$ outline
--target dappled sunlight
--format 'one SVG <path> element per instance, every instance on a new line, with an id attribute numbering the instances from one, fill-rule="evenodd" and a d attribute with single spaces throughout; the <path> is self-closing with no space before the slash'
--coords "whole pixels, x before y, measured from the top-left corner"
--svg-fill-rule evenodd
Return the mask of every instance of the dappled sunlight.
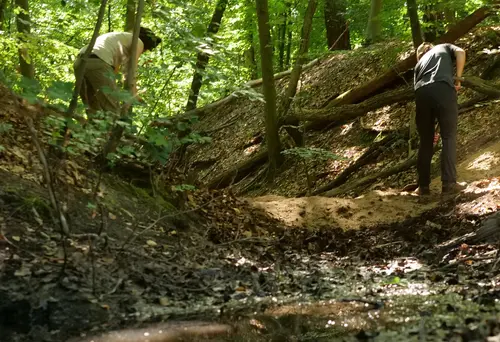
<path id="1" fill-rule="evenodd" d="M 345 135 L 351 131 L 353 127 L 355 122 L 354 121 L 348 124 L 344 124 L 346 125 L 341 126 L 341 130 L 342 128 L 340 135 Z"/>
<path id="2" fill-rule="evenodd" d="M 469 170 L 481 170 L 485 171 L 489 170 L 500 161 L 500 159 L 497 153 L 491 152 L 485 152 L 473 161 L 471 162 L 467 168 Z"/>

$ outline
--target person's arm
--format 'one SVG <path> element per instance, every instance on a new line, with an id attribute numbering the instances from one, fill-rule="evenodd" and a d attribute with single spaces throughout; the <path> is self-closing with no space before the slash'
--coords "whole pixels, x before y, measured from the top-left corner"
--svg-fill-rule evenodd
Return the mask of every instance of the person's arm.
<path id="1" fill-rule="evenodd" d="M 454 52 L 456 61 L 456 76 L 458 77 L 462 77 L 462 75 L 464 68 L 466 60 L 466 54 L 464 50 L 460 48 L 457 47 Z M 461 83 L 458 79 L 455 82 L 455 87 L 457 91 L 461 88 Z"/>

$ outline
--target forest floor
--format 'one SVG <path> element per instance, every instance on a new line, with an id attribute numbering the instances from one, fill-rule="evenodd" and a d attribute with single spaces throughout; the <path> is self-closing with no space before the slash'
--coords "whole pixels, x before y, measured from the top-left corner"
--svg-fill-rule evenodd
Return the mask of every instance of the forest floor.
<path id="1" fill-rule="evenodd" d="M 256 197 L 237 198 L 231 191 L 197 191 L 188 194 L 182 209 L 177 209 L 170 194 L 156 192 L 111 173 L 104 176 L 96 202 L 93 196 L 97 170 L 86 158 L 68 159 L 56 172 L 57 194 L 68 218 L 71 234 L 64 239 L 54 220 L 36 151 L 23 120 L 26 115 L 34 117 L 43 133 L 43 115 L 35 108 L 14 105 L 16 100 L 0 88 L 0 123 L 13 126 L 0 136 L 0 247 L 0 341 L 95 341 L 147 341 L 160 330 L 167 332 L 187 331 L 193 325 L 198 331 L 226 332 L 214 340 L 223 341 L 498 341 L 500 332 L 500 261 L 499 246 L 493 241 L 471 242 L 470 238 L 485 217 L 500 208 L 500 149 L 497 104 L 480 108 L 462 120 L 461 154 L 459 170 L 460 179 L 468 182 L 467 190 L 453 197 L 439 198 L 439 178 L 433 181 L 434 198 L 424 204 L 410 193 L 399 191 L 393 179 L 383 181 L 352 198 L 332 198 L 314 197 L 284 198 L 275 194 Z M 98 339 L 88 337 L 108 331 L 143 327 Z M 360 136 L 354 135 L 350 145 L 355 148 Z M 412 179 L 414 172 L 409 170 L 401 179 Z M 44 144 L 48 136 L 40 134 Z M 197 341 L 191 334 L 186 340 Z"/>

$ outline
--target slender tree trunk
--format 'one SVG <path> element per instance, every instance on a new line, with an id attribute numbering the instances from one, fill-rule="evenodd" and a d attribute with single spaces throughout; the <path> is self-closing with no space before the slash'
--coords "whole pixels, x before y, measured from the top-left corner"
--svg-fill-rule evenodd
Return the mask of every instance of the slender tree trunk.
<path id="1" fill-rule="evenodd" d="M 28 0 L 16 0 L 16 5 L 21 11 L 17 14 L 16 19 L 17 30 L 21 36 L 20 41 L 21 39 L 20 47 L 18 50 L 19 55 L 20 65 L 21 74 L 25 77 L 30 78 L 34 78 L 34 68 L 30 61 L 28 49 L 22 45 L 26 42 L 26 38 L 30 35 L 30 24 L 29 9 Z"/>
<path id="2" fill-rule="evenodd" d="M 313 18 L 317 7 L 317 0 L 309 0 L 307 9 L 305 15 L 302 29 L 300 46 L 298 56 L 291 74 L 289 82 L 286 90 L 284 99 L 280 102 L 279 111 L 280 116 L 285 117 L 288 113 L 290 107 L 297 90 L 297 86 L 302 72 L 302 67 L 306 60 L 309 47 L 310 35 L 311 35 Z M 298 125 L 300 121 L 296 120 L 289 123 L 293 126 L 285 128 L 294 141 L 297 146 L 304 146 L 303 136 L 299 129 L 292 127 Z"/>
<path id="3" fill-rule="evenodd" d="M 343 0 L 325 0 L 324 6 L 325 23 L 328 47 L 328 49 L 335 50 L 347 50 L 351 49 L 350 40 L 350 35 L 347 21 L 344 14 L 347 9 Z"/>
<path id="4" fill-rule="evenodd" d="M 78 98 L 81 88 L 83 82 L 83 78 L 86 66 L 86 62 L 92 51 L 99 34 L 102 24 L 106 10 L 107 0 L 102 0 L 98 14 L 98 16 L 94 30 L 91 40 L 86 49 L 80 61 L 75 77 L 75 84 L 73 92 L 71 101 L 66 113 L 67 117 L 72 117 L 77 106 Z"/>
<path id="5" fill-rule="evenodd" d="M 292 46 L 293 34 L 292 27 L 293 25 L 291 13 L 291 4 L 288 4 L 288 15 L 289 21 L 287 25 L 288 30 L 287 35 L 287 44 L 286 49 L 285 68 L 289 69 L 291 65 L 291 54 Z"/>
<path id="6" fill-rule="evenodd" d="M 142 16 L 144 11 L 144 0 L 138 0 L 137 12 L 134 21 L 132 44 L 130 48 L 131 50 L 129 58 L 129 63 L 125 87 L 129 91 L 135 88 L 136 83 L 137 67 L 136 63 L 137 57 L 137 49 Z M 110 137 L 104 149 L 104 159 L 110 153 L 114 153 L 118 145 L 123 134 L 124 128 L 122 125 L 115 124 Z M 130 103 L 126 101 L 121 111 L 121 117 L 122 119 L 127 117 L 131 108 Z"/>
<path id="7" fill-rule="evenodd" d="M 247 35 L 248 42 L 250 46 L 245 52 L 245 63 L 246 67 L 250 72 L 250 79 L 253 80 L 257 79 L 258 77 L 257 63 L 256 61 L 255 50 L 254 37 L 253 32 L 249 31 Z"/>
<path id="8" fill-rule="evenodd" d="M 366 43 L 369 44 L 374 43 L 380 40 L 381 36 L 381 20 L 380 16 L 382 8 L 382 0 L 371 0 L 370 13 L 367 27 L 366 32 Z"/>
<path id="9" fill-rule="evenodd" d="M 112 7 L 110 3 L 108 6 L 108 13 L 107 17 L 108 21 L 108 32 L 112 32 L 112 22 L 111 13 Z"/>
<path id="10" fill-rule="evenodd" d="M 5 16 L 5 12 L 7 7 L 8 0 L 0 0 L 0 31 L 3 31 L 4 29 Z"/>
<path id="11" fill-rule="evenodd" d="M 280 153 L 281 151 L 278 128 L 278 121 L 276 113 L 276 91 L 274 79 L 272 45 L 269 20 L 268 4 L 268 0 L 256 0 L 257 17 L 258 21 L 260 45 L 264 97 L 266 102 L 265 107 L 266 140 L 269 153 L 269 180 L 273 181 L 275 175 L 278 167 L 281 163 L 282 157 Z"/>
<path id="12" fill-rule="evenodd" d="M 197 58 L 195 69 L 191 86 L 191 88 L 186 107 L 186 111 L 192 110 L 196 108 L 199 94 L 202 84 L 203 74 L 208 64 L 210 56 L 207 52 L 199 52 Z M 207 37 L 213 37 L 219 30 L 224 12 L 225 12 L 228 2 L 228 0 L 218 0 L 210 23 L 207 29 Z"/>
<path id="13" fill-rule="evenodd" d="M 422 33 L 419 19 L 418 14 L 418 7 L 416 1 L 417 0 L 408 0 L 406 1 L 407 5 L 407 9 L 411 24 L 412 38 L 415 49 L 416 48 L 423 42 Z"/>
<path id="14" fill-rule="evenodd" d="M 135 19 L 136 9 L 137 0 L 127 0 L 126 8 L 125 23 L 124 30 L 128 32 L 132 31 L 134 28 L 134 23 Z"/>
<path id="15" fill-rule="evenodd" d="M 279 64 L 278 71 L 280 72 L 284 70 L 285 54 L 286 43 L 287 23 L 288 18 L 287 17 L 287 11 L 285 11 L 282 15 L 283 22 L 281 24 L 279 28 Z"/>
<path id="16" fill-rule="evenodd" d="M 249 48 L 244 52 L 245 58 L 245 66 L 250 73 L 250 80 L 258 79 L 258 70 L 256 61 L 255 48 L 254 36 L 255 22 L 255 15 L 253 7 L 253 0 L 246 0 L 245 18 L 244 16 L 246 31 L 246 37 Z"/>

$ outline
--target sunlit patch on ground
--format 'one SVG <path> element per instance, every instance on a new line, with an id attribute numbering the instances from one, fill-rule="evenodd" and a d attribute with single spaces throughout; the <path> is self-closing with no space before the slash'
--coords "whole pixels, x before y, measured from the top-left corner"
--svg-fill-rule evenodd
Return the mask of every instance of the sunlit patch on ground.
<path id="1" fill-rule="evenodd" d="M 500 160 L 500 159 L 497 154 L 497 153 L 490 152 L 486 152 L 478 157 L 474 161 L 470 163 L 467 169 L 470 170 L 481 170 L 485 171 L 490 170 L 493 166 L 498 164 Z"/>

